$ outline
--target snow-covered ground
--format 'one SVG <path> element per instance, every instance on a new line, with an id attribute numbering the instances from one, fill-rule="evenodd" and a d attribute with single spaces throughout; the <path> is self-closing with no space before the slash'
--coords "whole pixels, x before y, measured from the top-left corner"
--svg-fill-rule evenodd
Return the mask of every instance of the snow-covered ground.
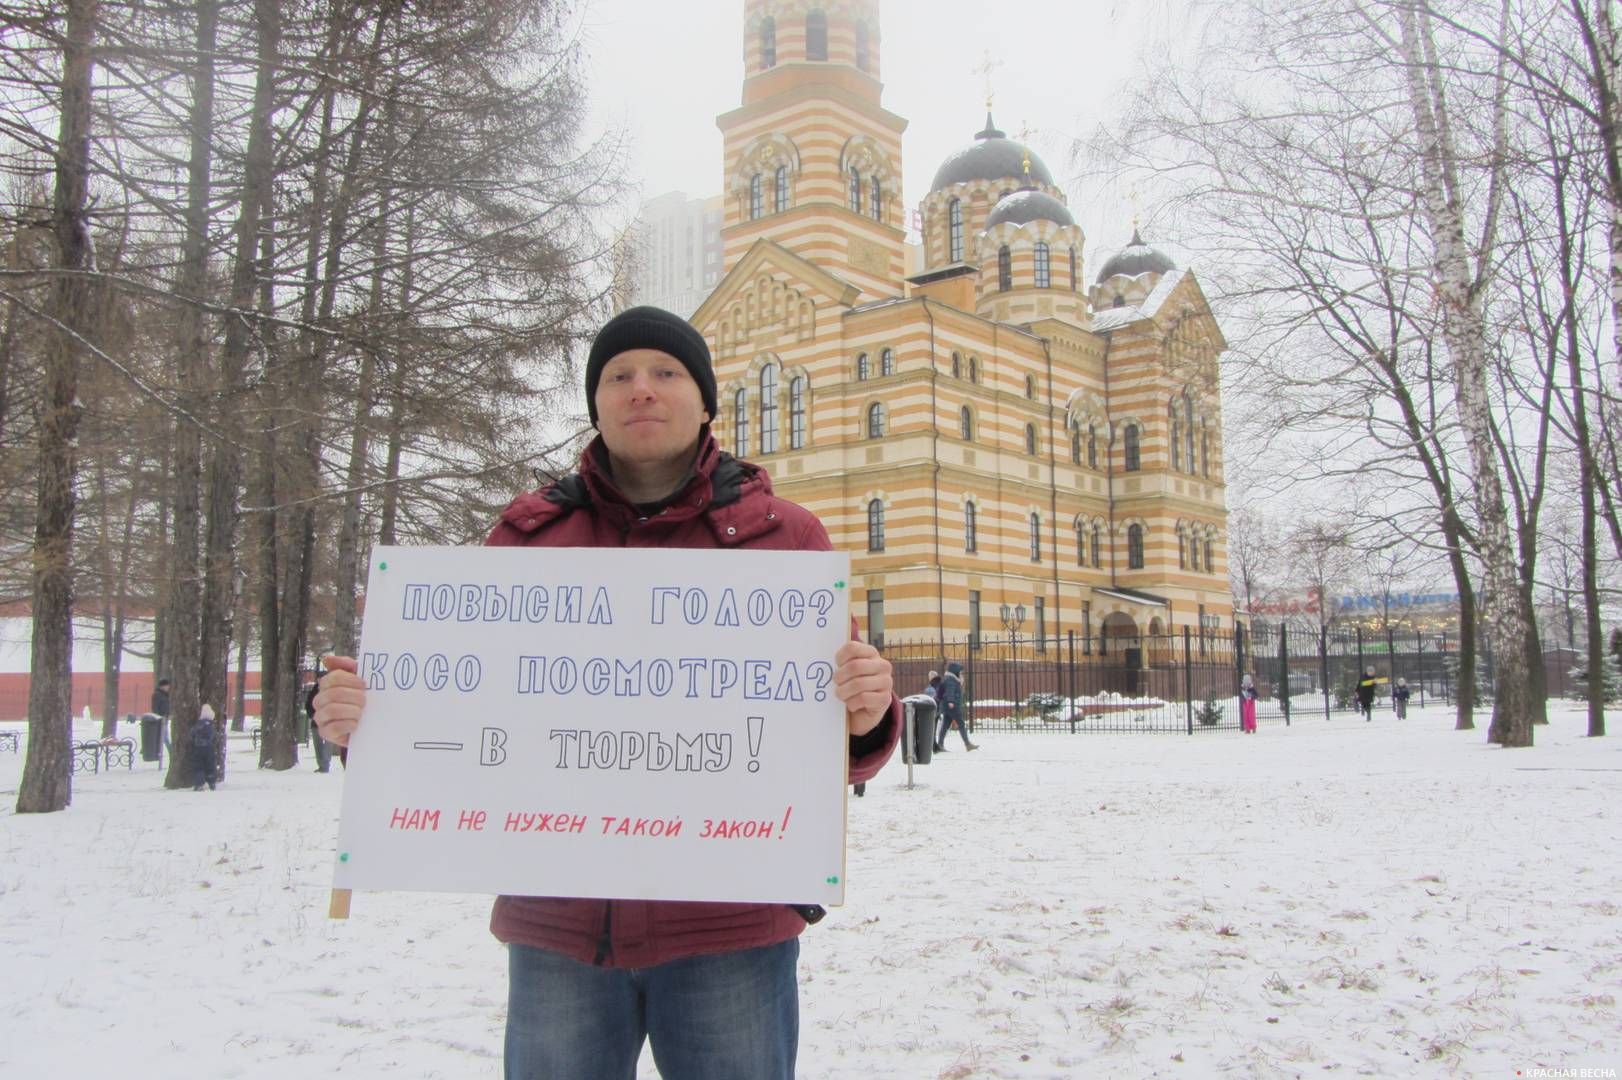
<path id="1" fill-rule="evenodd" d="M 1610 738 L 1588 741 L 1579 707 L 1557 702 L 1533 750 L 1488 748 L 1481 731 L 1454 733 L 1447 709 L 1413 710 L 1408 721 L 1312 720 L 1244 735 L 982 734 L 980 753 L 949 752 L 917 771 L 913 790 L 898 759 L 850 805 L 850 902 L 802 937 L 802 1078 L 1462 1076 L 1622 1076 L 1622 713 L 1609 715 Z M 238 739 L 219 792 L 163 792 L 154 765 L 76 778 L 73 807 L 57 815 L 13 814 L 23 755 L 0 752 L 0 1077 L 498 1077 L 505 959 L 486 929 L 487 897 L 358 893 L 349 921 L 325 918 L 341 774 L 257 772 L 247 739 Z"/>

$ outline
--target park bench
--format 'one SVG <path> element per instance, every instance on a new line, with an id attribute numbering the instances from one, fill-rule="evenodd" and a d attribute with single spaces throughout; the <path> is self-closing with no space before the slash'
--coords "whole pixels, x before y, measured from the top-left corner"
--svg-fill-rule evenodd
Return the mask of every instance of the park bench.
<path id="1" fill-rule="evenodd" d="M 106 739 L 100 740 L 75 742 L 73 752 L 71 769 L 73 773 L 88 771 L 99 773 L 104 766 L 110 770 L 119 765 L 132 770 L 135 757 L 135 742 L 130 739 Z"/>

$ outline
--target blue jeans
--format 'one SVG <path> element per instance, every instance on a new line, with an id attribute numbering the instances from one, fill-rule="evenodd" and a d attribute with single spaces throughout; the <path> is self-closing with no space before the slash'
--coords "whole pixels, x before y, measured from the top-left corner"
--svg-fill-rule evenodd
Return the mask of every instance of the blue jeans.
<path id="1" fill-rule="evenodd" d="M 509 946 L 509 1000 L 505 1047 L 505 1080 L 634 1080 L 644 1038 L 650 1040 L 654 1059 L 663 1080 L 793 1080 L 798 1037 L 797 938 L 770 946 L 681 959 L 642 969 L 617 969 L 592 966 L 551 951 L 515 944 Z"/>
<path id="2" fill-rule="evenodd" d="M 312 722 L 311 729 L 311 738 L 318 771 L 323 772 L 330 772 L 330 762 L 332 754 L 331 745 L 319 735 Z"/>

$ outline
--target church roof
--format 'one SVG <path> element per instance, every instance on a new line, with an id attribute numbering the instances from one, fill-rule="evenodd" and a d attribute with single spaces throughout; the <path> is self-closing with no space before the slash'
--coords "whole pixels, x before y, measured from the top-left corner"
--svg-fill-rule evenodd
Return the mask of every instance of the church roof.
<path id="1" fill-rule="evenodd" d="M 989 229 L 997 225 L 1007 222 L 1023 225 L 1035 220 L 1044 220 L 1067 226 L 1075 225 L 1073 217 L 1063 203 L 1052 196 L 1034 189 L 1024 189 L 1006 196 L 997 203 L 988 215 L 985 228 Z"/>
<path id="2" fill-rule="evenodd" d="M 1129 245 L 1106 261 L 1100 269 L 1096 280 L 1100 283 L 1115 275 L 1134 277 L 1147 272 L 1166 273 L 1176 268 L 1174 262 L 1163 253 L 1145 243 L 1135 228 Z"/>
<path id="3" fill-rule="evenodd" d="M 1114 330 L 1140 320 L 1154 317 L 1185 276 L 1184 272 L 1175 270 L 1165 274 L 1141 304 L 1102 308 L 1096 312 L 1090 328 L 1096 333 L 1103 333 Z"/>
<path id="4" fill-rule="evenodd" d="M 1049 185 L 1054 183 L 1052 174 L 1044 163 L 1023 144 L 1007 138 L 1003 132 L 996 129 L 988 112 L 985 129 L 975 135 L 974 143 L 948 157 L 937 170 L 930 191 L 937 191 L 950 186 L 975 180 L 993 180 L 1025 176 L 1025 159 L 1029 157 L 1031 179 Z"/>

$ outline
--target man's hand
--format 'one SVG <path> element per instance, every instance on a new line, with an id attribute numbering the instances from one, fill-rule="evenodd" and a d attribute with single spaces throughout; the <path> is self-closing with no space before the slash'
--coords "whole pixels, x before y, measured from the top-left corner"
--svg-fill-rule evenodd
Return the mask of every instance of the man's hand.
<path id="1" fill-rule="evenodd" d="M 319 678 L 319 690 L 314 700 L 315 709 L 314 720 L 322 739 L 341 747 L 347 747 L 352 733 L 358 728 L 365 705 L 365 683 L 357 674 L 358 666 L 354 658 L 333 655 L 321 658 L 326 670 Z"/>
<path id="2" fill-rule="evenodd" d="M 879 725 L 889 710 L 893 699 L 893 682 L 891 664 L 870 644 L 852 639 L 844 643 L 835 654 L 834 693 L 846 706 L 848 733 L 855 736 L 865 735 Z"/>

